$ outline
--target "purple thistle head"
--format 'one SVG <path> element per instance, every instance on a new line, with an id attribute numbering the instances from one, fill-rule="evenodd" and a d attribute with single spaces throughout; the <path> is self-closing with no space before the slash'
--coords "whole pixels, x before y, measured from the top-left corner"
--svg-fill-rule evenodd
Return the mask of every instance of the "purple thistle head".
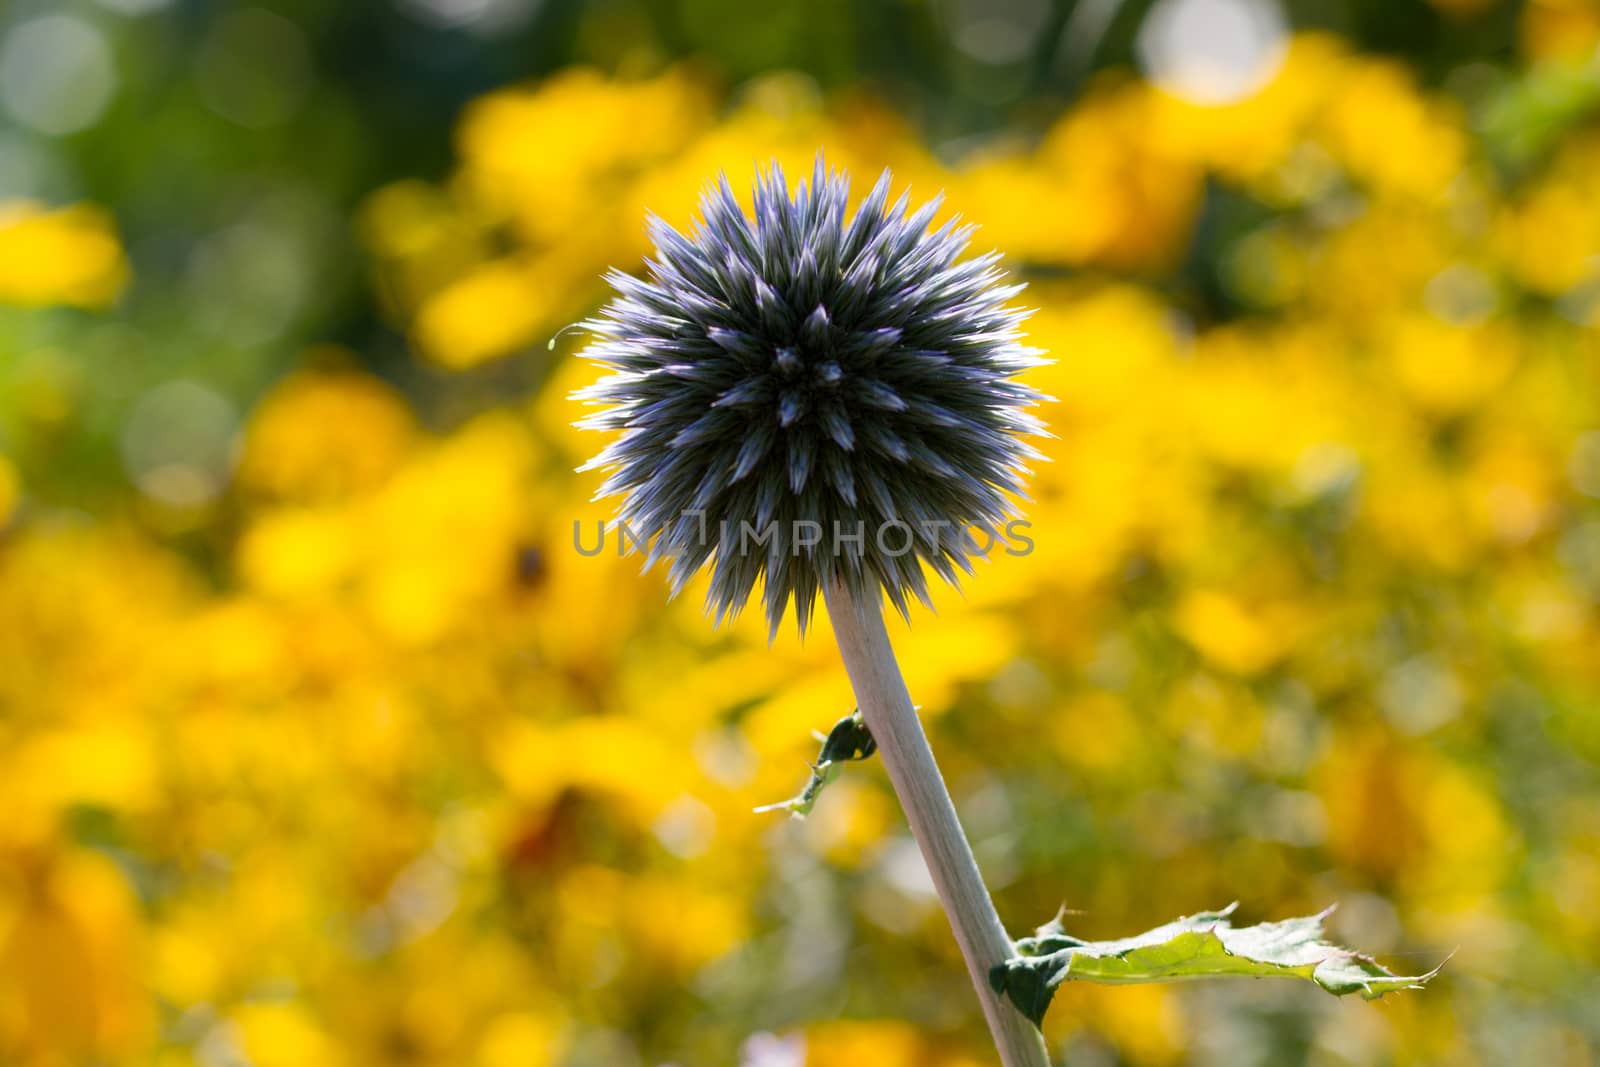
<path id="1" fill-rule="evenodd" d="M 952 221 L 930 231 L 939 198 L 908 214 L 906 194 L 889 205 L 890 175 L 885 171 L 852 218 L 847 218 L 848 175 L 828 172 L 819 153 L 813 178 L 790 194 L 779 167 L 756 177 L 753 220 L 742 211 L 724 175 L 701 195 L 702 221 L 686 236 L 653 216 L 647 224 L 657 250 L 645 281 L 615 270 L 606 276 L 618 294 L 597 317 L 580 324 L 595 337 L 583 354 L 614 372 L 576 398 L 609 405 L 578 425 L 622 433 L 585 467 L 611 471 L 598 496 L 621 495 L 619 515 L 636 535 L 654 534 L 648 564 L 665 557 L 674 594 L 703 565 L 713 569 L 708 605 L 718 620 L 738 612 L 762 578 L 766 613 L 774 634 L 792 597 L 802 634 L 823 583 L 839 581 L 861 598 L 882 590 L 903 615 L 910 595 L 928 602 L 924 564 L 952 584 L 984 544 L 967 531 L 997 531 L 1014 514 L 1007 494 L 1020 493 L 1024 459 L 1039 455 L 1022 438 L 1044 432 L 1028 409 L 1044 398 L 1014 376 L 1042 362 L 1039 352 L 1020 343 L 1019 325 L 1028 312 L 1007 306 L 1023 286 L 1002 284 L 997 252 L 958 262 L 974 228 Z"/>

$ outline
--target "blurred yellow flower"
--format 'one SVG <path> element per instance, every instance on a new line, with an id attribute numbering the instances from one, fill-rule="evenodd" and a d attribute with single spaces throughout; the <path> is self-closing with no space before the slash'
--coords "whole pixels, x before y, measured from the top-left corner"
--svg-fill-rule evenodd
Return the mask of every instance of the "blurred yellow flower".
<path id="1" fill-rule="evenodd" d="M 242 485 L 273 497 L 299 501 L 326 501 L 373 489 L 398 467 L 415 437 L 414 419 L 403 398 L 395 391 L 367 375 L 349 371 L 299 371 L 281 380 L 258 404 L 249 422 L 239 474 Z M 310 353 L 308 360 L 339 359 L 342 354 L 335 350 Z"/>
<path id="2" fill-rule="evenodd" d="M 426 299 L 419 310 L 415 327 L 419 346 L 447 369 L 465 370 L 531 341 L 540 327 L 551 323 L 561 304 L 546 303 L 545 297 L 554 289 L 544 262 L 533 264 L 501 261 L 481 264 Z"/>
<path id="3" fill-rule="evenodd" d="M 1297 613 L 1280 606 L 1247 606 L 1226 594 L 1209 590 L 1195 590 L 1186 596 L 1176 611 L 1175 622 L 1178 631 L 1210 660 L 1227 671 L 1244 675 L 1256 674 L 1275 663 L 1291 649 L 1296 638 Z"/>
<path id="4" fill-rule="evenodd" d="M 362 559 L 361 597 L 373 620 L 401 641 L 426 641 L 446 631 L 460 616 L 506 586 L 525 519 L 523 502 L 534 453 L 526 435 L 510 417 L 497 414 L 480 417 L 453 437 L 419 454 L 362 508 L 363 542 L 371 551 Z"/>
<path id="5" fill-rule="evenodd" d="M 1322 123 L 1330 152 L 1358 178 L 1383 194 L 1424 199 L 1439 196 L 1464 163 L 1466 144 L 1459 119 L 1442 100 L 1423 96 L 1416 88 L 1407 69 L 1395 63 L 1365 58 L 1351 61 L 1340 73 L 1337 90 L 1331 93 Z"/>
<path id="6" fill-rule="evenodd" d="M 1517 360 L 1516 337 L 1507 330 L 1490 327 L 1464 327 L 1448 325 L 1430 317 L 1410 316 L 1397 321 L 1391 346 L 1398 383 L 1420 406 L 1434 415 L 1455 416 L 1493 396 L 1514 369 Z"/>
<path id="7" fill-rule="evenodd" d="M 22 493 L 22 487 L 20 477 L 14 465 L 4 455 L 0 453 L 0 531 L 8 524 L 20 501 Z"/>
<path id="8" fill-rule="evenodd" d="M 970 1055 L 951 1048 L 936 1035 L 923 1033 L 903 1022 L 884 1020 L 819 1023 L 807 1029 L 805 1067 L 843 1067 L 868 1063 L 885 1067 L 970 1067 L 975 1061 Z"/>
<path id="9" fill-rule="evenodd" d="M 492 1021 L 486 1028 L 478 1050 L 475 1067 L 555 1067 L 567 1043 L 560 1019 L 523 1011 L 503 1014 Z"/>
<path id="10" fill-rule="evenodd" d="M 1524 49 L 1534 59 L 1579 62 L 1587 60 L 1600 42 L 1600 9 L 1589 0 L 1531 0 L 1522 9 L 1520 22 L 1521 36 Z"/>
<path id="11" fill-rule="evenodd" d="M 1181 1062 L 1187 1044 L 1182 1012 L 1171 988 L 1153 985 L 1114 987 L 1097 986 L 1085 983 L 1064 983 L 1058 992 L 1059 1004 L 1052 1009 L 1059 1014 L 1047 1018 L 1046 1035 L 1061 1035 L 1083 1029 L 1097 1033 L 1131 1063 L 1142 1065 L 1163 1065 Z"/>
<path id="12" fill-rule="evenodd" d="M 154 1032 L 154 1005 L 141 995 L 136 949 L 142 933 L 132 892 L 115 866 L 105 857 L 79 854 L 41 858 L 11 868 L 10 876 L 0 886 L 0 1046 L 21 1063 L 43 1065 L 137 1056 Z"/>
<path id="13" fill-rule="evenodd" d="M 1139 728 L 1125 703 L 1114 695 L 1102 692 L 1088 694 L 1057 710 L 1050 716 L 1055 752 L 1065 762 L 1080 769 L 1109 774 L 1124 774 L 1139 763 L 1141 751 Z"/>
<path id="14" fill-rule="evenodd" d="M 1174 154 L 1199 160 L 1234 179 L 1255 185 L 1271 185 L 1274 171 L 1292 167 L 1291 153 L 1301 148 L 1308 128 L 1327 102 L 1333 82 L 1341 75 L 1349 59 L 1346 49 L 1335 37 L 1319 34 L 1300 34 L 1293 38 L 1282 63 L 1272 79 L 1256 93 L 1226 104 L 1205 104 L 1154 89 L 1152 125 Z M 1284 192 L 1300 192 L 1285 175 L 1277 180 Z"/>
<path id="15" fill-rule="evenodd" d="M 631 82 L 610 79 L 591 69 L 569 69 L 531 89 L 506 89 L 483 97 L 468 110 L 456 132 L 463 168 L 460 178 L 473 203 L 494 216 L 511 218 L 522 235 L 532 242 L 551 242 L 595 224 L 636 226 L 637 218 L 596 220 L 586 207 L 597 202 L 615 201 L 638 172 L 671 156 L 710 122 L 710 99 L 685 71 L 672 71 L 655 78 Z"/>
<path id="16" fill-rule="evenodd" d="M 59 729 L 39 736 L 15 756 L 13 785 L 19 797 L 39 797 L 52 809 L 59 811 L 72 805 L 90 805 L 118 810 L 148 808 L 157 796 L 156 758 L 143 731 L 130 724 L 111 722 L 78 729 Z"/>
<path id="17" fill-rule="evenodd" d="M 334 1067 L 349 1061 L 338 1052 L 336 1045 L 309 1016 L 304 1006 L 294 1001 L 259 1001 L 242 1005 L 233 1012 L 230 1021 L 237 1030 L 237 1040 L 241 1052 L 260 1067 Z"/>
<path id="18" fill-rule="evenodd" d="M 333 595 L 352 575 L 360 552 L 350 515 L 335 509 L 286 508 L 260 514 L 239 544 L 237 565 L 242 578 L 254 589 L 271 597 L 302 598 Z"/>
<path id="19" fill-rule="evenodd" d="M 0 201 L 0 302 L 36 306 L 61 305 L 100 309 L 114 302 L 127 280 L 128 267 L 110 217 L 99 207 L 81 204 L 52 210 L 31 201 Z"/>
<path id="20" fill-rule="evenodd" d="M 1447 913 L 1483 905 L 1512 868 L 1516 844 L 1497 799 L 1476 775 L 1422 749 L 1407 748 L 1393 738 L 1371 731 L 1341 737 L 1317 772 L 1318 791 L 1329 814 L 1329 843 L 1340 859 L 1400 885 L 1430 911 Z"/>
<path id="21" fill-rule="evenodd" d="M 1552 174 L 1500 208 L 1496 237 L 1503 257 L 1520 281 L 1541 293 L 1554 296 L 1576 286 L 1594 272 L 1593 258 L 1600 250 L 1600 209 L 1582 191 L 1580 173 L 1589 173 L 1600 160 L 1600 143 L 1591 142 L 1578 149 L 1565 145 Z"/>

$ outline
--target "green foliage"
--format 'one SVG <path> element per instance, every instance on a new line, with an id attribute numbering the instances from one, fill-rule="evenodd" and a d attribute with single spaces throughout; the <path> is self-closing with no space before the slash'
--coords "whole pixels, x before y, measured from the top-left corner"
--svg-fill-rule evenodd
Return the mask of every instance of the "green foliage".
<path id="1" fill-rule="evenodd" d="M 1600 64 L 1547 63 L 1505 80 L 1485 102 L 1480 119 L 1485 144 L 1492 158 L 1510 171 L 1522 173 L 1544 158 L 1565 135 L 1591 118 L 1600 107 Z"/>
<path id="2" fill-rule="evenodd" d="M 857 708 L 835 724 L 826 736 L 817 735 L 822 744 L 817 762 L 811 766 L 811 775 L 806 784 L 795 797 L 753 809 L 758 813 L 773 811 L 787 811 L 797 818 L 802 818 L 810 813 L 822 791 L 837 775 L 842 762 L 868 760 L 878 747 Z"/>
<path id="3" fill-rule="evenodd" d="M 1109 984 L 1131 984 L 1218 977 L 1297 977 L 1309 979 L 1336 996 L 1357 993 L 1370 1000 L 1395 990 L 1421 988 L 1439 969 L 1415 977 L 1397 976 L 1365 956 L 1323 940 L 1323 920 L 1332 909 L 1314 915 L 1234 929 L 1228 921 L 1237 904 L 1230 904 L 1226 909 L 1184 917 L 1132 937 L 1095 942 L 1078 939 L 1065 932 L 1059 916 L 1036 933 L 1015 943 L 1019 956 L 996 966 L 990 973 L 991 985 L 1039 1025 L 1057 989 L 1064 981 L 1077 980 Z"/>

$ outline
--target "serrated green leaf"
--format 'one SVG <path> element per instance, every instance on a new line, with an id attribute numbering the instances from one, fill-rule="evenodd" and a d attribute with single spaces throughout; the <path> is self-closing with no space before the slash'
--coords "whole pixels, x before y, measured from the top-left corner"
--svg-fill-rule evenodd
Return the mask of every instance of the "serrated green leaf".
<path id="1" fill-rule="evenodd" d="M 1357 993 L 1370 1000 L 1395 990 L 1421 988 L 1439 969 L 1415 977 L 1397 976 L 1367 957 L 1323 940 L 1323 921 L 1333 908 L 1316 915 L 1234 929 L 1229 919 L 1236 905 L 1185 917 L 1129 938 L 1092 942 L 1068 936 L 1058 918 L 1015 944 L 1018 956 L 995 967 L 990 974 L 991 985 L 1038 1025 L 1061 982 L 1074 980 L 1113 984 L 1149 983 L 1226 976 L 1297 977 L 1311 980 L 1334 995 Z"/>

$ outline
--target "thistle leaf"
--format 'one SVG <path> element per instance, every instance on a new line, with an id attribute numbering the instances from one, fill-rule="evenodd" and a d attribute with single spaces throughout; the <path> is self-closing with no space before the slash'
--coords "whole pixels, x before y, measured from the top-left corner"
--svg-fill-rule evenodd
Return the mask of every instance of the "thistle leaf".
<path id="1" fill-rule="evenodd" d="M 1057 988 L 1065 981 L 1076 980 L 1110 984 L 1149 983 L 1215 977 L 1297 977 L 1311 980 L 1336 997 L 1355 992 L 1370 1000 L 1395 990 L 1421 988 L 1440 968 L 1415 977 L 1397 976 L 1367 957 L 1323 940 L 1323 921 L 1333 908 L 1316 915 L 1236 928 L 1228 921 L 1237 904 L 1230 904 L 1226 909 L 1184 917 L 1132 937 L 1105 941 L 1085 941 L 1066 934 L 1059 917 L 1014 945 L 1019 955 L 996 966 L 990 972 L 990 984 L 1036 1024 L 1040 1024 Z"/>
<path id="2" fill-rule="evenodd" d="M 837 776 L 843 762 L 869 759 L 878 748 L 858 708 L 838 721 L 826 736 L 817 735 L 822 744 L 817 762 L 811 765 L 811 776 L 799 794 L 787 800 L 761 806 L 754 809 L 755 813 L 787 811 L 795 818 L 802 819 L 812 811 L 820 794 Z"/>

